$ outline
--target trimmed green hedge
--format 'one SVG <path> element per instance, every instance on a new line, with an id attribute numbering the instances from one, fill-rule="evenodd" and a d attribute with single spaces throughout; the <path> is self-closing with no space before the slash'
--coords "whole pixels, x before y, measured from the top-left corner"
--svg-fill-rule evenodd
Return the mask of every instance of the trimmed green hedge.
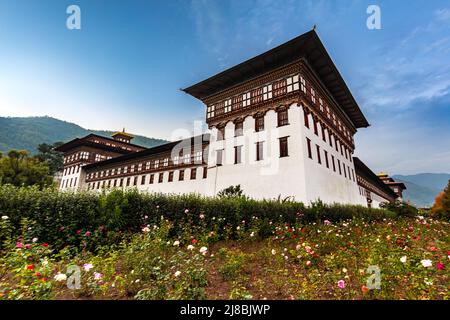
<path id="1" fill-rule="evenodd" d="M 61 192 L 51 189 L 40 191 L 36 188 L 30 187 L 19 188 L 4 184 L 0 189 L 0 216 L 7 216 L 18 231 L 23 217 L 35 222 L 34 233 L 42 241 L 53 243 L 57 242 L 61 237 L 61 232 L 72 234 L 79 230 L 83 232 L 96 230 L 100 227 L 110 231 L 131 232 L 138 232 L 144 224 L 158 224 L 160 219 L 161 215 L 170 220 L 175 221 L 175 231 L 188 223 L 195 225 L 199 223 L 201 214 L 205 215 L 202 223 L 208 226 L 219 223 L 234 226 L 238 225 L 242 220 L 250 221 L 254 216 L 266 221 L 281 222 L 289 223 L 318 221 L 326 219 L 333 221 L 358 217 L 374 220 L 395 216 L 393 212 L 377 209 L 371 209 L 360 206 L 340 205 L 325 205 L 319 202 L 307 207 L 297 202 L 259 201 L 243 198 L 207 198 L 196 195 L 172 195 L 140 193 L 136 191 L 129 191 L 125 192 L 118 190 L 103 194 Z"/>

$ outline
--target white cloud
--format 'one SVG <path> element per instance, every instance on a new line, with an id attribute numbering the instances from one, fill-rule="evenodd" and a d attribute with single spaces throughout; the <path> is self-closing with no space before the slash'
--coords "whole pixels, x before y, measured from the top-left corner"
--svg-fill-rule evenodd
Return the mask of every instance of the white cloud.
<path id="1" fill-rule="evenodd" d="M 369 68 L 361 69 L 360 78 L 366 78 L 370 81 L 359 87 L 359 94 L 363 105 L 372 111 L 378 108 L 386 108 L 400 110 L 408 109 L 418 101 L 426 102 L 445 95 L 450 91 L 450 65 L 448 61 L 450 50 L 450 38 L 448 34 L 448 26 L 442 23 L 443 19 L 450 10 L 438 10 L 439 14 L 435 14 L 434 19 L 424 26 L 419 26 L 414 29 L 399 42 L 390 42 L 388 47 L 379 49 L 377 60 L 372 63 Z"/>

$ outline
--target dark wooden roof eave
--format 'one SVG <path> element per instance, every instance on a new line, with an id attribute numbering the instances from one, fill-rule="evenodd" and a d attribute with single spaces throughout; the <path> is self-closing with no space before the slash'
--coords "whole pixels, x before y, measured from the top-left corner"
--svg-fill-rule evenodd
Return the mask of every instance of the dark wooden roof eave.
<path id="1" fill-rule="evenodd" d="M 172 150 L 176 145 L 184 141 L 189 141 L 191 145 L 195 144 L 200 137 L 202 144 L 209 144 L 210 134 L 203 134 L 201 135 L 192 137 L 168 143 L 154 147 L 146 149 L 142 151 L 135 152 L 112 158 L 107 160 L 101 161 L 86 165 L 82 168 L 89 170 L 102 166 L 106 165 L 110 165 L 148 156 L 158 154 Z"/>
<path id="2" fill-rule="evenodd" d="M 364 176 L 377 185 L 378 187 L 389 195 L 393 197 L 394 199 L 397 198 L 397 194 L 386 184 L 369 168 L 357 157 L 353 157 L 355 167 L 355 171 L 357 175 L 362 176 Z"/>
<path id="3" fill-rule="evenodd" d="M 86 140 L 80 139 L 77 138 L 69 142 L 54 149 L 55 151 L 62 152 L 67 152 L 81 146 L 86 146 L 113 152 L 124 154 L 135 152 L 136 151 L 130 150 L 128 150 L 116 147 L 108 146 L 104 144 L 101 144 Z"/>
<path id="4" fill-rule="evenodd" d="M 99 135 L 92 133 L 91 133 L 81 138 L 76 138 L 54 149 L 55 151 L 62 152 L 66 152 L 74 148 L 74 144 L 76 147 L 83 144 L 78 144 L 81 142 L 90 142 L 86 140 L 90 137 L 96 137 L 110 141 L 115 143 L 119 143 L 120 142 L 116 140 L 111 138 Z M 128 143 L 126 144 L 132 147 L 137 148 L 144 150 L 148 148 L 139 145 Z M 109 146 L 105 146 L 109 148 L 108 150 L 113 149 L 128 151 L 121 148 L 116 148 Z M 96 147 L 100 144 L 94 143 Z"/>
<path id="5" fill-rule="evenodd" d="M 325 85 L 354 124 L 356 128 L 368 127 L 369 124 L 359 107 L 320 39 L 315 31 L 311 30 L 281 45 L 221 72 L 209 78 L 182 90 L 200 100 L 204 99 L 219 92 L 281 66 L 295 61 L 304 57 L 310 63 Z"/>

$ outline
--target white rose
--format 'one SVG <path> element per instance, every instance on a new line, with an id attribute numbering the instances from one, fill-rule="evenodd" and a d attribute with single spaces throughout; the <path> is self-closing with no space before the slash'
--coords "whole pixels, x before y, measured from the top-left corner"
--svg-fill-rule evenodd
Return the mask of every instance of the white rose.
<path id="1" fill-rule="evenodd" d="M 423 259 L 425 260 L 421 260 L 421 265 L 422 263 L 423 267 L 428 268 L 426 267 L 431 267 L 432 265 L 432 264 L 431 260 L 427 259 Z"/>
<path id="2" fill-rule="evenodd" d="M 65 281 L 67 280 L 67 276 L 66 275 L 59 272 L 55 275 L 54 279 L 59 282 Z"/>
<path id="3" fill-rule="evenodd" d="M 2 220 L 6 220 L 10 218 L 9 217 L 5 215 L 1 217 Z"/>
<path id="4" fill-rule="evenodd" d="M 179 246 L 180 243 L 177 239 L 175 242 L 174 240 L 173 246 Z"/>
<path id="5" fill-rule="evenodd" d="M 194 248 L 194 246 L 192 245 L 188 245 L 187 248 L 189 250 L 193 250 Z"/>
<path id="6" fill-rule="evenodd" d="M 400 260 L 402 263 L 406 263 L 407 259 L 407 256 L 402 256 L 400 259 Z"/>
<path id="7" fill-rule="evenodd" d="M 83 265 L 83 269 L 87 272 L 94 267 L 93 266 L 93 265 L 89 263 Z"/>
<path id="8" fill-rule="evenodd" d="M 207 247 L 201 247 L 199 251 L 201 254 L 205 255 L 206 254 L 208 250 Z"/>
<path id="9" fill-rule="evenodd" d="M 182 273 L 179 271 L 177 271 L 174 273 L 175 277 L 177 277 Z"/>

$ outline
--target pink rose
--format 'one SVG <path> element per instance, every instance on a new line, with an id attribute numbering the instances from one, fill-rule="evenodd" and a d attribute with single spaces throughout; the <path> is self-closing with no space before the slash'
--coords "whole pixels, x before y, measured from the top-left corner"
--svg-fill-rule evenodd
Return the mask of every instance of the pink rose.
<path id="1" fill-rule="evenodd" d="M 345 287 L 345 281 L 343 280 L 339 280 L 338 283 L 337 282 L 339 288 L 344 289 Z"/>

